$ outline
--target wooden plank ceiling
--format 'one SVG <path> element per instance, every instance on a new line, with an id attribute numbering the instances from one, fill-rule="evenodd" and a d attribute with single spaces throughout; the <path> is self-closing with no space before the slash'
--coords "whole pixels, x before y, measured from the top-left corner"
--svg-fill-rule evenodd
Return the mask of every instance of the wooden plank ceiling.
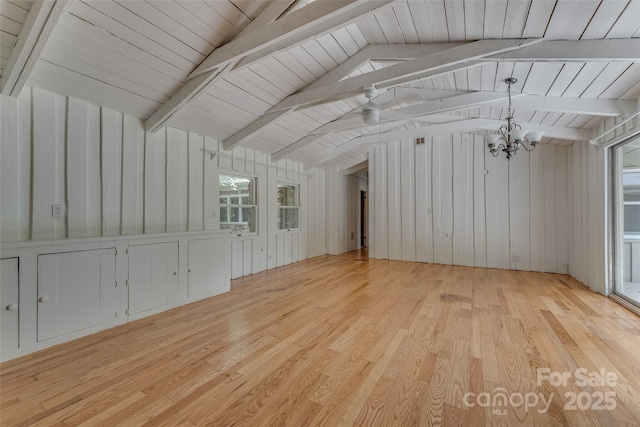
<path id="1" fill-rule="evenodd" d="M 154 132 L 167 124 L 225 141 L 225 147 L 247 146 L 273 155 L 274 159 L 287 157 L 304 162 L 308 166 L 345 164 L 360 158 L 368 149 L 367 143 L 387 140 L 394 131 L 410 137 L 437 132 L 485 132 L 496 128 L 506 114 L 506 77 L 519 78 L 513 89 L 516 120 L 527 128 L 547 130 L 543 143 L 568 145 L 583 139 L 606 118 L 637 113 L 640 93 L 640 0 L 561 0 L 555 1 L 517 0 L 303 1 L 226 0 L 204 1 L 127 1 L 77 0 L 67 4 L 28 75 L 27 84 L 83 99 L 137 116 Z M 19 37 L 31 5 L 30 1 L 2 0 L 2 58 L 0 65 L 4 68 Z M 381 118 L 378 124 L 364 126 L 359 114 L 365 101 L 364 87 L 377 86 Z"/>

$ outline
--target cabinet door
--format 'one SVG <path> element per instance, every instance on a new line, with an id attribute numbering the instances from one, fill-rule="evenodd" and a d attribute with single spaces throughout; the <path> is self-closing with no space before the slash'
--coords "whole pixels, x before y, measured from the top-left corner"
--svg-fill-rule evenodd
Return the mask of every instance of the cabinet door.
<path id="1" fill-rule="evenodd" d="M 213 277 L 215 273 L 215 269 L 213 263 L 213 239 L 203 239 L 199 240 L 193 240 L 189 241 L 188 263 L 188 297 L 191 298 L 204 295 L 210 295 L 213 287 Z"/>
<path id="2" fill-rule="evenodd" d="M 230 262 L 230 243 L 225 239 L 204 239 L 189 241 L 189 270 L 188 293 L 189 298 L 206 295 L 214 295 L 228 291 L 230 288 L 231 267 Z"/>
<path id="3" fill-rule="evenodd" d="M 18 258 L 1 259 L 0 268 L 0 307 L 1 313 L 0 317 L 1 325 L 0 331 L 1 335 L 1 340 L 0 347 L 2 350 L 2 360 L 6 359 L 11 352 L 16 351 L 19 347 L 19 269 Z"/>
<path id="4" fill-rule="evenodd" d="M 99 264 L 99 270 L 98 274 L 99 280 L 100 317 L 97 323 L 102 323 L 114 320 L 116 316 L 117 307 L 116 298 L 116 279 L 115 252 L 112 248 L 107 250 L 99 250 L 91 251 L 92 263 L 94 270 L 93 276 L 96 275 L 95 269 Z"/>
<path id="5" fill-rule="evenodd" d="M 152 310 L 158 310 L 168 305 L 169 291 L 178 287 L 178 246 L 176 242 L 167 243 L 133 246 L 128 249 L 129 259 L 129 314 L 131 315 Z"/>
<path id="6" fill-rule="evenodd" d="M 212 295 L 216 295 L 230 291 L 231 271 L 231 259 L 230 242 L 225 239 L 215 239 L 213 246 L 213 266 L 215 269 L 215 273 L 213 276 L 212 291 Z"/>
<path id="7" fill-rule="evenodd" d="M 115 251 L 111 249 L 41 255 L 38 258 L 38 342 L 97 325 L 104 322 L 105 312 L 110 312 L 115 317 L 115 301 L 112 295 L 115 284 Z"/>

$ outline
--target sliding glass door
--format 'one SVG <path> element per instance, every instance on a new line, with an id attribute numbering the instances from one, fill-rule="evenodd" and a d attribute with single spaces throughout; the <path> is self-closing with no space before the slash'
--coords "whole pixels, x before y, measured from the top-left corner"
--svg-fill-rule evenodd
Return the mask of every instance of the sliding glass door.
<path id="1" fill-rule="evenodd" d="M 613 210 L 614 219 L 613 224 L 615 255 L 614 280 L 614 286 L 613 293 L 640 307 L 640 137 L 622 145 L 613 148 L 612 158 Z"/>

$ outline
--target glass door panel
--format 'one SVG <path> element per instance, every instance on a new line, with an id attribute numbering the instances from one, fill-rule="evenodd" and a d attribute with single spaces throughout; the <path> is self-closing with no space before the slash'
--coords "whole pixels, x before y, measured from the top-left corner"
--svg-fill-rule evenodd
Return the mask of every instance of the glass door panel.
<path id="1" fill-rule="evenodd" d="M 613 157 L 614 225 L 616 258 L 614 288 L 614 293 L 630 302 L 640 306 L 640 138 L 613 149 Z"/>

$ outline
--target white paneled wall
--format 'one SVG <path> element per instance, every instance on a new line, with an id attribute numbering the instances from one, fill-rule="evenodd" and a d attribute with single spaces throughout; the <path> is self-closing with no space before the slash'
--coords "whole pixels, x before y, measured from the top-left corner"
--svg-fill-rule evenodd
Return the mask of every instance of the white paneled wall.
<path id="1" fill-rule="evenodd" d="M 322 169 L 314 168 L 308 171 L 307 200 L 307 214 L 306 232 L 307 246 L 308 250 L 307 257 L 314 257 L 328 253 L 327 248 L 327 211 L 326 172 Z"/>
<path id="2" fill-rule="evenodd" d="M 530 154 L 522 153 L 508 163 L 504 157 L 493 158 L 483 146 L 482 137 L 469 135 L 427 138 L 424 144 L 417 145 L 412 141 L 400 141 L 371 147 L 369 158 L 370 257 L 484 267 L 567 273 L 568 261 L 567 148 L 545 144 Z"/>
<path id="3" fill-rule="evenodd" d="M 568 148 L 570 161 L 568 170 L 569 194 L 569 202 L 572 221 L 570 225 L 571 233 L 571 238 L 569 242 L 570 262 L 570 274 L 597 292 L 606 293 L 606 283 L 605 272 L 607 263 L 606 252 L 606 215 L 605 172 L 604 149 L 588 143 L 574 144 Z"/>
<path id="4" fill-rule="evenodd" d="M 238 277 L 304 259 L 310 255 L 326 254 L 326 184 L 324 170 L 303 171 L 301 164 L 287 160 L 269 164 L 268 155 L 249 149 L 239 148 L 224 153 L 219 142 L 210 138 L 169 127 L 154 134 L 144 132 L 142 122 L 132 116 L 72 98 L 63 97 L 39 88 L 25 88 L 17 99 L 0 96 L 2 114 L 0 236 L 2 242 L 161 233 L 215 230 L 219 228 L 218 172 L 222 171 L 257 177 L 259 212 L 257 235 L 237 237 L 233 244 L 233 276 Z M 282 233 L 277 231 L 276 185 L 279 180 L 301 185 L 301 231 Z M 64 215 L 57 217 L 52 216 L 52 205 L 63 205 Z M 307 238 L 307 229 L 312 238 Z"/>
<path id="5" fill-rule="evenodd" d="M 596 141 L 597 145 L 585 143 L 576 143 L 569 147 L 568 181 L 569 185 L 570 227 L 571 239 L 569 240 L 570 266 L 569 274 L 581 281 L 595 291 L 604 294 L 608 293 L 608 243 L 609 199 L 607 195 L 611 193 L 608 181 L 607 148 L 640 132 L 640 116 L 630 120 L 622 117 L 615 117 L 607 120 L 595 130 L 596 136 L 603 136 Z"/>

